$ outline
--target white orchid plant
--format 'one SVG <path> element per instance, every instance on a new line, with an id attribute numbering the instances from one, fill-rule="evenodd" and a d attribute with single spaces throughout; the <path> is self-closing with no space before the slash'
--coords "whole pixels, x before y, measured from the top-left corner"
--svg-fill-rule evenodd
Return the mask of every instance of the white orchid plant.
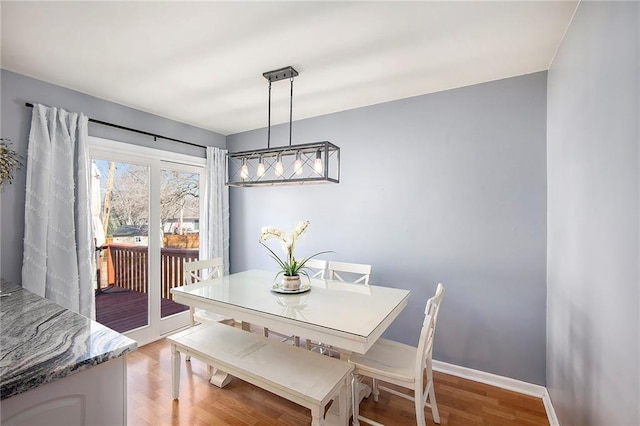
<path id="1" fill-rule="evenodd" d="M 297 260 L 294 253 L 297 240 L 301 238 L 311 223 L 307 220 L 299 223 L 291 233 L 287 233 L 275 227 L 271 226 L 263 227 L 259 241 L 269 252 L 271 257 L 277 262 L 281 269 L 278 274 L 284 274 L 285 276 L 308 275 L 304 269 L 307 261 L 312 258 L 321 254 L 329 253 L 329 251 L 319 252 L 313 255 Z M 272 239 L 279 240 L 287 258 L 282 259 L 270 248 L 264 243 Z"/>

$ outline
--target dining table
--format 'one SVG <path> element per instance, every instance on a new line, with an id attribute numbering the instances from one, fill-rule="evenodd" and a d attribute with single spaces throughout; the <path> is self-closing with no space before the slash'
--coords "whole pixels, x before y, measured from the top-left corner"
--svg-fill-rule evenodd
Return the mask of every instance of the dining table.
<path id="1" fill-rule="evenodd" d="M 333 346 L 344 353 L 356 352 L 364 355 L 406 306 L 410 294 L 409 290 L 373 285 L 364 285 L 326 279 L 302 277 L 302 285 L 298 293 L 280 293 L 279 281 L 276 272 L 263 270 L 250 270 L 171 289 L 175 302 L 233 318 L 237 321 L 254 324 L 287 334 L 299 336 Z"/>
<path id="2" fill-rule="evenodd" d="M 366 285 L 326 279 L 302 277 L 301 288 L 293 292 L 282 289 L 277 272 L 265 270 L 248 270 L 171 289 L 174 301 L 192 308 L 198 308 L 232 318 L 243 323 L 243 328 L 248 329 L 246 325 L 253 324 L 288 335 L 296 336 L 329 345 L 338 351 L 342 359 L 347 359 L 351 353 L 365 354 L 408 304 L 410 290 L 374 285 Z M 221 387 L 228 382 L 223 372 L 216 372 L 221 376 L 211 382 Z"/>

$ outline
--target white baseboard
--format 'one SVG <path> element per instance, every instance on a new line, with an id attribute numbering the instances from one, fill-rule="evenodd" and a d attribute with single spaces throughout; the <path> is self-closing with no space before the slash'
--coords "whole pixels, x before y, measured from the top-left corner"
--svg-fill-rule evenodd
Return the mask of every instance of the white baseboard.
<path id="1" fill-rule="evenodd" d="M 542 399 L 547 415 L 549 422 L 551 426 L 560 426 L 546 387 L 510 378 L 447 363 L 435 360 L 434 359 L 432 364 L 433 370 L 458 377 L 498 387 Z"/>
<path id="2" fill-rule="evenodd" d="M 560 426 L 560 424 L 557 417 L 549 394 L 547 389 L 545 387 L 545 396 L 542 398 L 548 418 L 550 426 Z"/>

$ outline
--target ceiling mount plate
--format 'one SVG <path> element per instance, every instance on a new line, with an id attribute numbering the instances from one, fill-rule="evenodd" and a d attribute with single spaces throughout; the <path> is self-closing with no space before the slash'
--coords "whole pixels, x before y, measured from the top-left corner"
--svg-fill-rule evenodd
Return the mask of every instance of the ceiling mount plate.
<path id="1" fill-rule="evenodd" d="M 271 82 L 273 82 L 298 76 L 299 74 L 292 66 L 288 66 L 277 70 L 270 71 L 263 73 L 264 77 Z"/>

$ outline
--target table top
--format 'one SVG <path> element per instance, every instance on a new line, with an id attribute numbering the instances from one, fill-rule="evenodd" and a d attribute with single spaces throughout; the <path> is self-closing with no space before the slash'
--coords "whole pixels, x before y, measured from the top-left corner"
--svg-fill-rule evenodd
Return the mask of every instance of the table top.
<path id="1" fill-rule="evenodd" d="M 371 286 L 328 280 L 302 277 L 303 286 L 310 282 L 311 290 L 300 294 L 279 294 L 272 291 L 272 287 L 281 280 L 273 271 L 251 270 L 176 288 L 171 290 L 177 302 L 231 316 L 239 320 L 251 322 L 285 332 L 291 332 L 308 338 L 319 339 L 328 344 L 339 343 L 339 347 L 362 353 L 371 345 L 406 306 L 410 291 L 402 289 L 377 286 Z M 355 345 L 347 344 L 343 341 L 331 343 L 331 336 L 353 341 Z"/>
<path id="2" fill-rule="evenodd" d="M 0 301 L 0 391 L 2 400 L 126 354 L 135 350 L 138 346 L 135 341 L 83 316 L 66 309 L 47 299 L 38 296 L 13 283 L 1 282 L 0 290 L 3 295 Z"/>

